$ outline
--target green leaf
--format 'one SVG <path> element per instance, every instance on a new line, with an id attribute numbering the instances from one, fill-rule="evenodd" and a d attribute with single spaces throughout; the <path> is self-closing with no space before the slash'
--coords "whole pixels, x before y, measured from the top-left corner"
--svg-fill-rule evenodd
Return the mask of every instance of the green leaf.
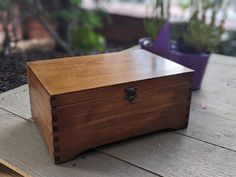
<path id="1" fill-rule="evenodd" d="M 144 21 L 144 25 L 146 33 L 153 39 L 155 39 L 163 25 L 166 23 L 166 20 L 162 19 L 154 18 L 148 18 L 150 19 L 145 19 Z"/>
<path id="2" fill-rule="evenodd" d="M 70 31 L 70 35 L 71 41 L 73 45 L 74 46 L 79 49 L 82 50 L 86 51 L 93 50 L 103 51 L 105 48 L 105 41 L 103 37 L 95 32 L 89 28 L 85 26 L 83 27 L 79 27 Z"/>
<path id="3" fill-rule="evenodd" d="M 182 0 L 179 2 L 179 6 L 184 10 L 185 10 L 191 7 L 191 0 Z"/>
<path id="4" fill-rule="evenodd" d="M 71 5 L 76 5 L 77 6 L 81 5 L 82 0 L 70 0 Z"/>

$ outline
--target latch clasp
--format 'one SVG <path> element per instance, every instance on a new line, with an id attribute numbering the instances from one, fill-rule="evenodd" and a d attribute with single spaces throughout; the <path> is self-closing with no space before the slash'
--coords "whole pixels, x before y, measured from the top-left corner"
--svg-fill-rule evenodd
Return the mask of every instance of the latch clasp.
<path id="1" fill-rule="evenodd" d="M 124 91 L 125 94 L 124 99 L 129 101 L 130 103 L 134 103 L 134 102 L 137 97 L 137 88 L 135 87 L 128 87 L 130 88 L 125 88 Z"/>

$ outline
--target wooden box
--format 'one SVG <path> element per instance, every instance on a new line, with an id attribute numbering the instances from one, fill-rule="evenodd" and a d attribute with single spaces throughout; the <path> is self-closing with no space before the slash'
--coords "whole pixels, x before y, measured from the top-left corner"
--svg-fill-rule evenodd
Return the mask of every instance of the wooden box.
<path id="1" fill-rule="evenodd" d="M 128 51 L 88 56 L 66 58 L 51 60 L 32 62 L 28 63 L 28 74 L 31 108 L 33 118 L 38 126 L 48 146 L 51 155 L 55 162 L 58 163 L 72 159 L 81 152 L 94 147 L 163 129 L 181 129 L 187 127 L 189 114 L 191 94 L 191 87 L 193 75 L 193 71 L 187 68 L 163 58 L 152 54 L 143 50 L 128 50 Z"/>

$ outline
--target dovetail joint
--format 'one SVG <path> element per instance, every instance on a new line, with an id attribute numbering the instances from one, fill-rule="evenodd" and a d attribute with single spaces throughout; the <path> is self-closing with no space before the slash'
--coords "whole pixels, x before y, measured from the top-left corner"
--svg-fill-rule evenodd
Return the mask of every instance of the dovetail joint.
<path id="1" fill-rule="evenodd" d="M 53 139 L 54 143 L 60 142 L 59 141 L 59 137 L 54 137 Z"/>
<path id="2" fill-rule="evenodd" d="M 60 161 L 60 156 L 56 156 L 55 159 L 55 163 L 61 162 Z"/>
<path id="3" fill-rule="evenodd" d="M 56 116 L 56 107 L 55 107 L 53 109 L 52 107 L 51 115 L 52 113 L 52 117 Z"/>
<path id="4" fill-rule="evenodd" d="M 57 146 L 58 147 L 54 147 L 54 152 L 56 153 L 60 152 L 60 148 Z"/>
<path id="5" fill-rule="evenodd" d="M 57 117 L 58 116 L 54 115 L 52 117 L 52 122 L 57 122 Z"/>
<path id="6" fill-rule="evenodd" d="M 58 132 L 58 127 L 57 126 L 53 126 L 53 133 Z"/>
<path id="7" fill-rule="evenodd" d="M 55 108 L 56 108 L 56 104 L 55 100 L 56 102 L 56 97 L 55 96 L 51 96 L 51 100 L 49 101 L 51 101 L 51 105 L 52 109 Z"/>
<path id="8" fill-rule="evenodd" d="M 186 118 L 190 117 L 189 116 L 189 111 L 186 115 Z"/>
<path id="9" fill-rule="evenodd" d="M 188 99 L 188 101 L 191 101 L 191 96 L 189 96 Z"/>

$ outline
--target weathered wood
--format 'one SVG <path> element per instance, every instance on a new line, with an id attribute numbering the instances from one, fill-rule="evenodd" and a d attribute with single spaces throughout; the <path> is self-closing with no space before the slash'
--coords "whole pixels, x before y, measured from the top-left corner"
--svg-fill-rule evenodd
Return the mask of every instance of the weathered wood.
<path id="1" fill-rule="evenodd" d="M 187 127 L 190 107 L 191 91 L 191 87 L 193 75 L 193 71 L 180 65 L 142 50 L 126 51 L 108 54 L 85 56 L 54 60 L 31 62 L 28 65 L 29 87 L 32 115 L 42 133 L 44 138 L 48 145 L 50 153 L 56 164 L 72 159 L 80 153 L 88 149 L 109 143 L 152 132 L 165 129 L 181 129 Z M 131 94 L 127 93 L 127 89 L 136 90 Z M 128 94 L 131 100 L 127 100 Z"/>
<path id="2" fill-rule="evenodd" d="M 146 135 L 142 137 L 119 143 L 101 148 L 99 150 L 113 156 L 151 171 L 159 174 L 166 177 L 170 176 L 179 177 L 204 177 L 214 176 L 227 177 L 232 177 L 236 176 L 236 153 L 222 148 L 218 147 L 190 138 L 178 134 L 172 133 L 157 133 L 159 134 Z"/>
<path id="3" fill-rule="evenodd" d="M 222 117 L 223 118 L 236 120 L 236 91 L 235 93 L 236 87 L 236 58 L 213 54 L 210 58 L 210 61 L 207 68 L 203 82 L 201 90 L 197 91 L 198 92 L 193 92 L 192 99 L 192 107 L 193 109 L 204 113 Z M 206 106 L 203 110 L 201 105 Z"/>
<path id="4" fill-rule="evenodd" d="M 190 123 L 188 129 L 179 131 L 178 132 L 198 139 L 204 141 L 226 148 L 236 151 L 236 88 L 236 58 L 217 55 L 212 55 L 209 63 L 201 90 L 193 92 L 192 98 L 190 119 Z"/>
<path id="5" fill-rule="evenodd" d="M 46 147 L 34 123 L 24 120 L 3 110 L 0 109 L 0 118 L 1 122 L 0 127 L 0 158 L 12 164 L 18 168 L 24 170 L 28 176 L 37 177 L 72 177 L 76 176 L 97 177 L 113 177 L 121 176 L 121 177 L 131 176 L 144 177 L 142 176 L 152 177 L 157 176 L 153 174 L 118 160 L 108 156 L 100 153 L 93 150 L 89 152 L 83 154 L 79 156 L 75 159 L 62 165 L 54 165 L 48 154 Z"/>
<path id="6" fill-rule="evenodd" d="M 11 169 L 10 167 L 5 165 L 4 161 L 1 162 L 1 158 L 0 161 L 0 176 L 3 177 L 25 177 L 16 171 L 20 171 L 19 170 L 13 167 Z M 26 175 L 24 172 L 23 174 L 26 176 Z"/>
<path id="7" fill-rule="evenodd" d="M 22 117 L 26 119 L 31 119 L 31 114 L 28 90 L 28 85 L 24 85 L 22 86 L 17 88 L 0 94 L 0 108 L 2 108 L 13 113 Z"/>
<path id="8" fill-rule="evenodd" d="M 210 114 L 206 114 L 201 112 L 195 111 L 192 110 L 190 116 L 189 125 L 187 129 L 178 131 L 176 132 L 198 139 L 202 141 L 205 141 L 225 148 L 230 149 L 236 152 L 236 121 L 234 120 L 229 119 L 212 115 Z"/>

